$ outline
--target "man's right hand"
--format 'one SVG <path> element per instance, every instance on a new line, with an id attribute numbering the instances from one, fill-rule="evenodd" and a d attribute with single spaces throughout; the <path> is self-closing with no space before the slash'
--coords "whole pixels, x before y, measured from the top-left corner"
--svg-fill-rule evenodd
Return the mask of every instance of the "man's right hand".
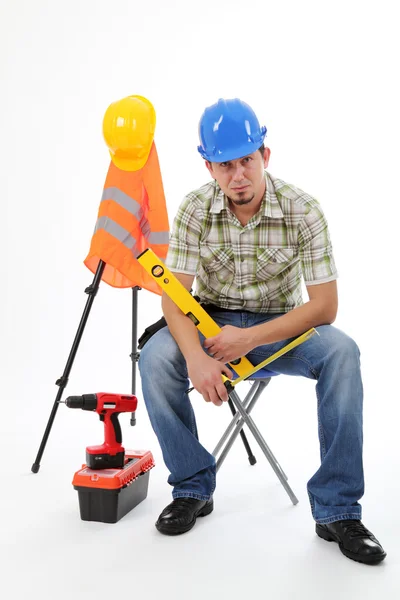
<path id="1" fill-rule="evenodd" d="M 230 379 L 234 378 L 231 370 L 222 363 L 206 354 L 204 350 L 194 358 L 187 362 L 189 379 L 190 379 L 194 388 L 202 395 L 206 402 L 211 402 L 217 406 L 228 400 L 228 393 L 221 376 L 223 374 Z"/>

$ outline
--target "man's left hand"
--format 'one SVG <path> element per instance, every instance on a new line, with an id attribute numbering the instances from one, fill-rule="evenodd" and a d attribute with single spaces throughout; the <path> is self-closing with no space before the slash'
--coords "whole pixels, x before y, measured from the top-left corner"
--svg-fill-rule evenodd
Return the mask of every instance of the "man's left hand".
<path id="1" fill-rule="evenodd" d="M 239 328 L 226 324 L 218 335 L 206 339 L 203 345 L 214 358 L 225 363 L 228 363 L 244 356 L 252 350 L 253 348 L 249 329 L 243 328 Z"/>

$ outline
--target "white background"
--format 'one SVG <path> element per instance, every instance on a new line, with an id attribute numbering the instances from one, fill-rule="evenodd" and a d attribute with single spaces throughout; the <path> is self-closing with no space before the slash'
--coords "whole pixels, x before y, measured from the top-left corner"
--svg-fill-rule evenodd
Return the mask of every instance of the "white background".
<path id="1" fill-rule="evenodd" d="M 4 597 L 20 599 L 33 592 L 44 598 L 79 596 L 105 598 L 112 593 L 151 598 L 258 597 L 268 593 L 271 598 L 361 597 L 399 598 L 399 540 L 398 356 L 398 171 L 399 157 L 398 29 L 394 2 L 240 1 L 163 2 L 86 0 L 0 0 L 1 270 L 1 493 L 2 543 L 6 553 L 1 566 L 11 587 Z M 204 107 L 221 98 L 239 97 L 249 103 L 269 130 L 266 141 L 272 152 L 269 171 L 319 198 L 328 219 L 339 273 L 340 307 L 336 325 L 355 338 L 361 350 L 365 395 L 365 472 L 364 522 L 384 544 L 389 556 L 379 568 L 368 568 L 343 558 L 336 545 L 316 538 L 304 487 L 319 463 L 314 382 L 281 377 L 274 381 L 253 416 L 284 468 L 301 503 L 294 508 L 257 447 L 258 465 L 251 469 L 238 441 L 220 472 L 213 514 L 184 536 L 169 539 L 156 533 L 153 523 L 170 498 L 166 470 L 146 413 L 138 380 L 137 427 L 129 427 L 129 415 L 120 415 L 125 447 L 152 449 L 157 465 L 151 473 L 148 498 L 115 526 L 80 521 L 77 494 L 70 482 L 84 460 L 85 446 L 102 442 L 103 428 L 95 415 L 60 407 L 37 476 L 30 473 L 57 391 L 55 380 L 61 376 L 87 299 L 84 291 L 94 277 L 84 266 L 110 159 L 100 129 L 108 104 L 132 93 L 149 97 L 157 112 L 156 142 L 171 221 L 184 194 L 209 180 L 198 151 L 197 124 Z M 131 392 L 131 292 L 101 285 L 64 395 L 104 391 Z M 211 452 L 229 418 L 227 407 L 217 409 L 193 394 L 201 438 Z M 159 297 L 142 290 L 139 294 L 139 333 L 161 315 Z"/>

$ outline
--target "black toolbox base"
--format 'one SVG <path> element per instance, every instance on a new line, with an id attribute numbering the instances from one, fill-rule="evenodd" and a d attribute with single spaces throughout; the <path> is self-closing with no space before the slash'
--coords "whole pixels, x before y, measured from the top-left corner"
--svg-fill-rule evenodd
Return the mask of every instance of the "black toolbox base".
<path id="1" fill-rule="evenodd" d="M 107 523 L 115 523 L 147 497 L 150 471 L 147 471 L 127 486 L 116 490 L 98 489 L 80 486 L 73 486 L 78 492 L 81 519 L 87 521 L 95 521 Z"/>

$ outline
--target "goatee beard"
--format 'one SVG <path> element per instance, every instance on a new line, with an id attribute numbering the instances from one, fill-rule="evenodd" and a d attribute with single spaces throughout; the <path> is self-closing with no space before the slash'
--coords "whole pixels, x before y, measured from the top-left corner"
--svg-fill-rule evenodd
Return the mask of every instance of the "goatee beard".
<path id="1" fill-rule="evenodd" d="M 236 206 L 242 206 L 251 203 L 255 196 L 255 194 L 253 194 L 250 198 L 246 199 L 238 200 L 233 199 L 229 197 L 228 196 L 228 200 L 234 204 Z"/>

